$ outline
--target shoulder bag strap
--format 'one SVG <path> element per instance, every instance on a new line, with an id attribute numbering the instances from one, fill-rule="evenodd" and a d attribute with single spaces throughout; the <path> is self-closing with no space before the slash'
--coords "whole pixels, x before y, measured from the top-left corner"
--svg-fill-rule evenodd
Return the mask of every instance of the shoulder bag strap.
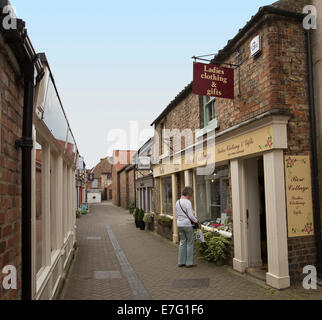
<path id="1" fill-rule="evenodd" d="M 188 214 L 183 208 L 181 204 L 181 201 L 180 200 L 178 201 L 181 209 L 190 221 L 194 226 L 195 222 L 192 221 Z"/>

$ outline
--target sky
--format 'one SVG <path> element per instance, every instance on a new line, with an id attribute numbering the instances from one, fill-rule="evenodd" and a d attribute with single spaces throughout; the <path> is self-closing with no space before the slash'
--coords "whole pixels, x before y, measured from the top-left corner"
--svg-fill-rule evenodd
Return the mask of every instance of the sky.
<path id="1" fill-rule="evenodd" d="M 124 1 L 98 0 L 94 1 L 78 0 L 58 0 L 54 1 L 34 0 L 11 0 L 18 17 L 25 20 L 29 35 L 37 52 L 45 52 L 50 66 L 79 150 L 85 161 L 88 168 L 95 166 L 100 159 L 111 155 L 112 149 L 138 149 L 153 133 L 150 125 L 184 87 L 192 81 L 193 62 L 191 56 L 217 53 L 258 10 L 260 6 L 268 5 L 275 1 L 255 0 L 233 0 L 229 1 L 215 0 L 200 0 Z"/>

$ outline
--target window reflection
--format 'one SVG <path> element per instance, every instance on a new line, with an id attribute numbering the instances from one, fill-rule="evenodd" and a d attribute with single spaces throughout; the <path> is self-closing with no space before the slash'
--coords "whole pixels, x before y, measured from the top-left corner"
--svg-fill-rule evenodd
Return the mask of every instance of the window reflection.
<path id="1" fill-rule="evenodd" d="M 173 215 L 172 204 L 172 181 L 171 177 L 167 177 L 162 179 L 162 202 L 163 214 Z"/>
<path id="2" fill-rule="evenodd" d="M 230 201 L 229 188 L 228 167 L 221 167 L 217 169 L 215 174 L 210 176 L 204 176 L 196 175 L 196 187 L 197 209 L 198 219 L 204 224 L 212 226 L 217 226 L 224 225 L 231 217 L 231 206 Z"/>

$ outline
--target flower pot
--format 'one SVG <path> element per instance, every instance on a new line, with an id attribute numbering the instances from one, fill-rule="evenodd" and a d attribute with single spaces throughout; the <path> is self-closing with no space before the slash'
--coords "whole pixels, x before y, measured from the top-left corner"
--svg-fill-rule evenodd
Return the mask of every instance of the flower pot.
<path id="1" fill-rule="evenodd" d="M 145 222 L 143 221 L 139 221 L 139 224 L 140 230 L 143 230 L 141 231 L 145 230 Z"/>
<path id="2" fill-rule="evenodd" d="M 137 228 L 141 227 L 140 226 L 139 222 L 140 223 L 138 220 L 135 220 L 136 229 Z"/>

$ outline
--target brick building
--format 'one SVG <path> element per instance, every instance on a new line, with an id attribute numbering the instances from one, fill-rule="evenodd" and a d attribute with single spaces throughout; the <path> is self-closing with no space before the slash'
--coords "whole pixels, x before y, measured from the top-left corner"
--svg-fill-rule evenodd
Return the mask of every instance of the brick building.
<path id="1" fill-rule="evenodd" d="M 0 300 L 25 299 L 53 299 L 56 295 L 64 275 L 73 256 L 75 240 L 76 185 L 75 180 L 76 163 L 79 155 L 77 146 L 61 103 L 48 62 L 44 54 L 36 54 L 27 33 L 24 21 L 14 18 L 18 27 L 8 29 L 3 22 L 7 15 L 2 13 L 4 6 L 10 5 L 8 0 L 0 0 L 0 130 L 1 134 L 0 147 L 0 290 Z M 7 275 L 2 271 L 9 266 L 13 266 L 17 272 L 17 288 L 6 289 L 2 286 L 3 280 Z M 14 277 L 13 269 L 9 269 L 10 274 Z M 16 281 L 10 281 L 11 285 Z"/>
<path id="2" fill-rule="evenodd" d="M 119 191 L 120 207 L 124 208 L 125 209 L 129 209 L 130 203 L 131 202 L 135 203 L 135 196 L 136 198 L 135 189 L 135 166 L 133 165 L 128 165 L 120 170 L 117 174 L 118 175 L 119 187 Z"/>
<path id="3" fill-rule="evenodd" d="M 22 263 L 21 242 L 22 235 L 21 232 L 21 213 L 22 207 L 21 182 L 22 164 L 21 151 L 15 147 L 15 141 L 21 137 L 22 133 L 24 106 L 24 86 L 23 75 L 24 77 L 23 65 L 16 55 L 14 46 L 7 44 L 7 33 L 1 28 L 0 35 L 0 125 L 1 130 L 0 151 L 0 259 L 0 283 L 1 285 L 4 277 L 2 270 L 6 265 L 12 265 L 16 266 L 18 275 L 18 290 L 5 291 L 0 284 L 0 300 L 15 299 L 21 299 L 21 267 Z M 2 24 L 2 19 L 0 19 L 0 24 Z"/>
<path id="4" fill-rule="evenodd" d="M 121 180 L 121 176 L 119 173 L 120 171 L 131 164 L 131 162 L 132 158 L 135 153 L 135 151 L 125 150 L 115 150 L 112 157 L 111 161 L 113 166 L 112 169 L 112 191 L 113 197 L 112 201 L 114 205 L 119 206 L 121 206 L 121 186 L 120 182 Z M 123 199 L 123 203 L 124 207 L 128 208 L 128 203 L 126 206 L 125 203 L 125 196 Z M 127 179 L 123 177 L 123 181 Z"/>
<path id="5" fill-rule="evenodd" d="M 108 200 L 108 201 L 112 200 L 112 166 L 108 157 L 107 158 L 101 159 L 99 163 L 91 170 L 88 171 L 88 174 L 92 174 L 93 175 L 93 179 L 92 181 L 88 181 L 87 189 L 89 193 L 101 193 L 101 198 L 104 202 L 104 200 Z"/>
<path id="6" fill-rule="evenodd" d="M 305 265 L 316 265 L 316 231 L 313 227 L 315 219 L 313 212 L 311 173 L 312 149 L 311 138 L 308 57 L 302 11 L 305 1 L 278 1 L 271 6 L 262 7 L 240 31 L 212 60 L 212 64 L 240 65 L 235 71 L 235 100 L 196 96 L 192 92 L 192 83 L 186 87 L 153 123 L 156 132 L 154 152 L 159 155 L 159 162 L 152 167 L 155 179 L 155 212 L 173 217 L 173 241 L 178 241 L 175 212 L 175 204 L 184 186 L 191 186 L 195 189 L 194 206 L 198 217 L 206 230 L 217 230 L 222 234 L 233 239 L 234 248 L 232 264 L 236 271 L 247 272 L 264 270 L 263 275 L 269 285 L 279 289 L 288 287 L 290 282 L 299 278 Z M 250 55 L 250 43 L 258 35 L 261 40 L 261 51 L 255 56 Z M 192 129 L 191 133 L 186 132 L 184 140 L 181 136 L 186 129 Z"/>

